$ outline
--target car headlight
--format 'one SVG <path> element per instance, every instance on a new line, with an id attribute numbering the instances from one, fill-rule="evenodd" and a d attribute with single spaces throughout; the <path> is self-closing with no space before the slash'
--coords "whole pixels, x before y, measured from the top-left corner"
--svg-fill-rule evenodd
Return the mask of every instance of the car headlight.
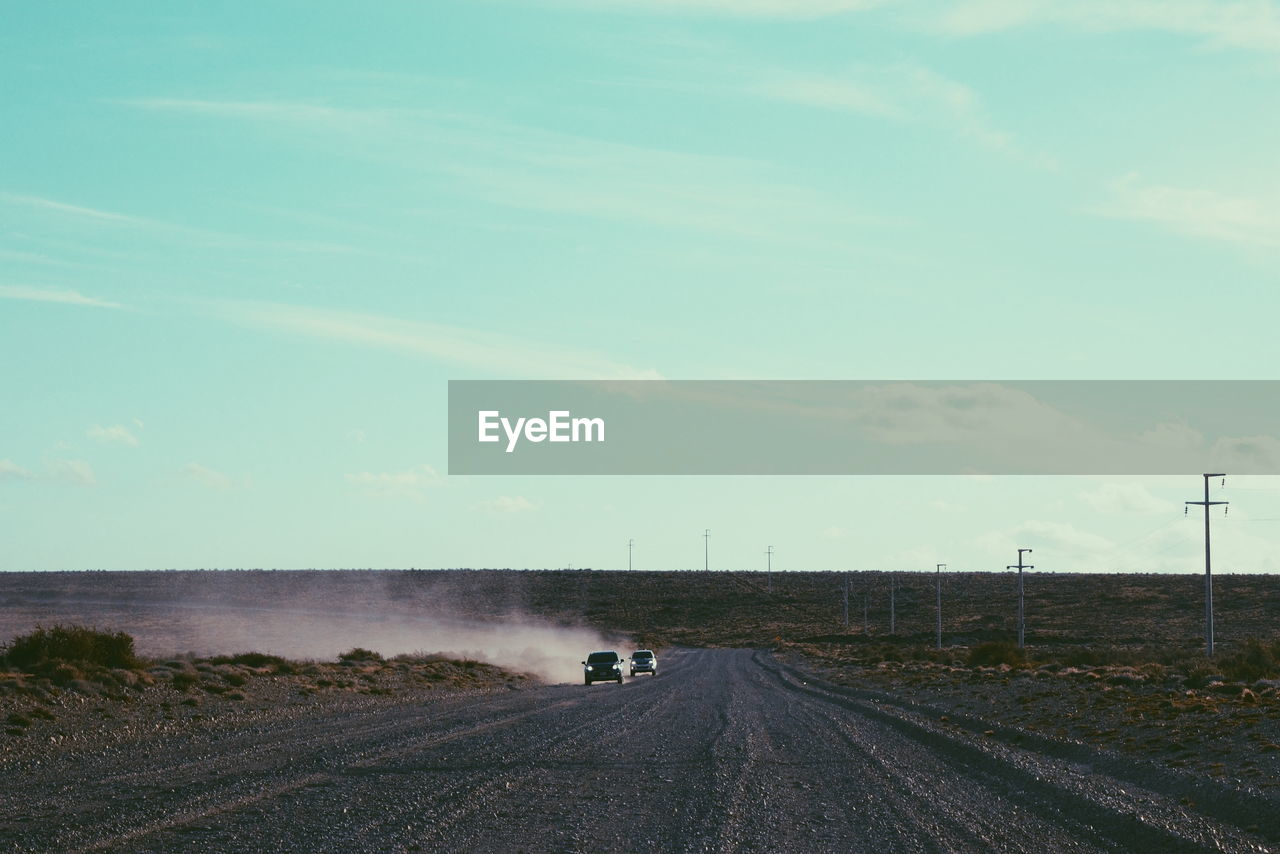
<path id="1" fill-rule="evenodd" d="M 621 664 L 619 663 L 615 663 L 612 667 L 616 670 L 620 670 L 621 668 Z"/>

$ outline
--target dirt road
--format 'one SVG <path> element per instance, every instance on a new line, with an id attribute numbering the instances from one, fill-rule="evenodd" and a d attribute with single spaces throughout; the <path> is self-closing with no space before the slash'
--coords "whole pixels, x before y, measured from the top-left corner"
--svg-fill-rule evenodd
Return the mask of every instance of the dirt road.
<path id="1" fill-rule="evenodd" d="M 1114 764 L 1092 765 L 1037 745 L 1020 745 L 910 707 L 822 683 L 763 654 L 742 650 L 676 650 L 663 655 L 661 675 L 591 686 L 560 685 L 288 718 L 182 736 L 141 733 L 112 747 L 84 750 L 52 748 L 41 756 L 0 756 L 0 850 L 165 852 L 632 851 L 724 852 L 1058 851 L 1268 851 L 1278 836 L 1275 803 L 1190 784 Z"/>

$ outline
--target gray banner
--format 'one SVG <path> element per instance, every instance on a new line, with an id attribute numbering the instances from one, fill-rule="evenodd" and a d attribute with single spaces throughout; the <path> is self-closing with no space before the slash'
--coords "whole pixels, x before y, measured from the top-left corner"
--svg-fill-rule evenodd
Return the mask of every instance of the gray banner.
<path id="1" fill-rule="evenodd" d="M 449 474 L 641 474 L 645 475 L 786 474 L 1181 474 L 1220 471 L 1236 474 L 1280 474 L 1280 381 L 450 381 L 449 386 Z"/>

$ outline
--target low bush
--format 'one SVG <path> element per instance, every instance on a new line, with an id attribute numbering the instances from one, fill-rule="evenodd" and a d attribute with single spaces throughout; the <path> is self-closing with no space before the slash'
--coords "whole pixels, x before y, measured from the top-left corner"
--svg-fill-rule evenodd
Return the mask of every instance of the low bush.
<path id="1" fill-rule="evenodd" d="M 181 691 L 186 691 L 200 680 L 195 673 L 188 671 L 181 671 L 173 674 L 172 679 L 172 683 L 174 688 Z"/>
<path id="2" fill-rule="evenodd" d="M 236 664 L 254 668 L 271 667 L 277 670 L 290 664 L 287 660 L 279 656 L 258 652 L 247 652 L 229 656 L 224 655 L 213 657 L 207 660 L 213 664 Z"/>
<path id="3" fill-rule="evenodd" d="M 381 662 L 385 660 L 382 655 L 374 651 L 360 647 L 356 647 L 339 655 L 339 661 L 344 663 L 367 662 Z"/>
<path id="4" fill-rule="evenodd" d="M 1245 642 L 1240 650 L 1221 659 L 1220 669 L 1227 678 L 1237 681 L 1254 682 L 1260 679 L 1271 678 L 1280 674 L 1280 640 L 1267 644 L 1255 638 L 1250 638 Z"/>
<path id="5" fill-rule="evenodd" d="M 1024 653 L 1013 644 L 1006 641 L 994 641 L 981 644 L 973 648 L 968 655 L 968 665 L 973 666 L 994 666 L 1002 664 L 1007 664 L 1013 666 L 1024 664 L 1026 660 Z"/>
<path id="6" fill-rule="evenodd" d="M 37 673 L 50 668 L 55 661 L 78 667 L 95 666 L 111 668 L 135 668 L 141 664 L 134 651 L 134 637 L 124 632 L 109 633 L 81 626 L 59 626 L 49 628 L 37 627 L 33 632 L 15 637 L 4 650 L 4 660 L 11 666 L 30 673 Z"/>

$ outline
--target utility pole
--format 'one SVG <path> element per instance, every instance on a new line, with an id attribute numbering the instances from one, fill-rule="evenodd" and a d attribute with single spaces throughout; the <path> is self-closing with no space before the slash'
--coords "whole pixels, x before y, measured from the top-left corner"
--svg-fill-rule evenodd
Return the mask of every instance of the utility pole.
<path id="1" fill-rule="evenodd" d="M 1209 501 L 1209 478 L 1222 477 L 1225 485 L 1225 473 L 1204 473 L 1204 501 L 1186 501 L 1186 505 L 1204 505 L 1205 549 L 1205 630 L 1206 653 L 1209 657 L 1214 655 L 1214 626 L 1210 548 L 1210 518 L 1209 507 L 1215 505 L 1225 505 L 1230 503 L 1225 501 Z"/>
<path id="2" fill-rule="evenodd" d="M 632 569 L 632 554 L 634 543 L 634 539 L 632 538 L 628 540 L 628 571 L 630 572 Z"/>
<path id="3" fill-rule="evenodd" d="M 709 529 L 705 529 L 703 537 L 704 537 L 704 571 L 709 570 L 709 543 L 710 531 Z"/>
<path id="4" fill-rule="evenodd" d="M 843 591 L 842 604 L 843 624 L 847 630 L 849 623 L 848 605 L 849 591 L 849 581 L 846 573 L 843 582 Z"/>
<path id="5" fill-rule="evenodd" d="M 941 605 L 941 571 L 947 564 L 936 564 L 936 649 L 942 650 L 942 628 Z"/>
<path id="6" fill-rule="evenodd" d="M 1008 565 L 1007 569 L 1018 569 L 1018 581 L 1017 588 L 1018 594 L 1017 617 L 1017 649 L 1024 649 L 1024 578 L 1023 573 L 1024 569 L 1030 569 L 1035 567 L 1023 564 L 1023 553 L 1033 552 L 1030 548 L 1018 548 L 1018 565 Z"/>
<path id="7" fill-rule="evenodd" d="M 896 635 L 896 573 L 890 573 L 890 635 Z"/>
<path id="8" fill-rule="evenodd" d="M 768 592 L 772 593 L 771 562 L 771 557 L 774 552 L 774 548 L 771 544 L 767 549 L 766 553 L 767 557 L 767 574 Z"/>

